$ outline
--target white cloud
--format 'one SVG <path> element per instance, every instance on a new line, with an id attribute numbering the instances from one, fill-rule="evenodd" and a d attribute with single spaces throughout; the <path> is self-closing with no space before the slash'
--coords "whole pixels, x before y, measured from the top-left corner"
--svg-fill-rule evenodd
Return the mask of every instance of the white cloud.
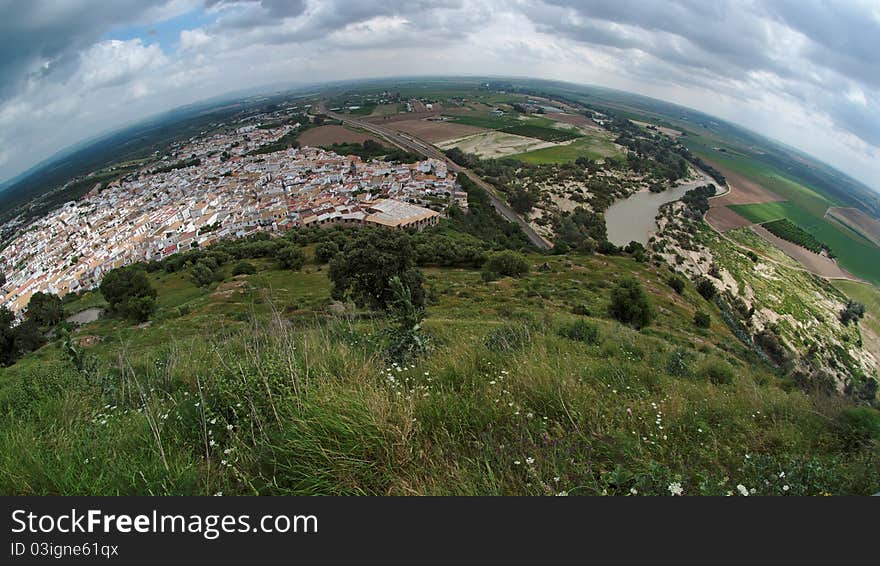
<path id="1" fill-rule="evenodd" d="M 870 22 L 871 8 L 854 3 L 833 11 L 810 1 L 776 0 L 757 2 L 670 0 L 650 3 L 633 0 L 436 0 L 321 0 L 294 1 L 156 0 L 144 8 L 131 0 L 120 1 L 100 26 L 84 16 L 86 0 L 60 0 L 21 17 L 30 37 L 45 29 L 41 45 L 22 50 L 19 60 L 5 66 L 14 78 L 0 85 L 0 146 L 10 155 L 0 166 L 0 178 L 8 177 L 69 144 L 154 113 L 233 90 L 286 81 L 301 82 L 402 75 L 507 75 L 554 79 L 619 88 L 693 107 L 741 124 L 805 150 L 880 188 L 880 169 L 876 166 L 880 145 L 880 72 L 872 73 L 880 63 L 880 28 Z M 106 34 L 125 21 L 140 24 L 158 22 L 186 13 L 202 1 L 208 6 L 197 28 L 179 31 L 176 44 L 160 46 L 147 39 L 108 40 Z M 15 55 L 15 43 L 0 38 L 0 49 Z M 65 43 L 53 44 L 54 30 L 65 30 Z M 847 37 L 846 26 L 856 26 L 859 36 Z M 89 34 L 75 33 L 76 26 L 88 26 Z M 868 24 L 858 19 L 859 14 L 867 14 Z"/>
<path id="2" fill-rule="evenodd" d="M 97 88 L 119 84 L 136 78 L 142 73 L 160 68 L 169 62 L 158 44 L 144 45 L 140 39 L 133 39 L 128 41 L 109 40 L 98 43 L 82 54 L 80 67 L 77 73 L 85 88 Z"/>

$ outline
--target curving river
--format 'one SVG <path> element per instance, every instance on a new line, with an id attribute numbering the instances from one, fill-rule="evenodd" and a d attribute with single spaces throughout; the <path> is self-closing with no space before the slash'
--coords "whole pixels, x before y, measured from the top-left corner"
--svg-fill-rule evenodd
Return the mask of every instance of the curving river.
<path id="1" fill-rule="evenodd" d="M 632 241 L 647 244 L 651 234 L 657 230 L 656 217 L 661 206 L 666 203 L 680 199 L 689 190 L 707 184 L 715 182 L 704 173 L 699 179 L 685 183 L 669 189 L 661 193 L 653 193 L 647 190 L 638 192 L 625 199 L 616 201 L 604 213 L 607 231 L 607 237 L 610 242 L 618 246 L 624 246 Z"/>

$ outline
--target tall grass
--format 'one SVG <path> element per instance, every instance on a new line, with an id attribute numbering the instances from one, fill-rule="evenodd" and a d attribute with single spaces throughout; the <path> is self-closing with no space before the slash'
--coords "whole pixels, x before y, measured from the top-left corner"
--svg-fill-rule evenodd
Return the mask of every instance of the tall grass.
<path id="1" fill-rule="evenodd" d="M 428 356 L 401 366 L 384 360 L 383 321 L 342 318 L 292 323 L 276 313 L 201 337 L 170 340 L 164 347 L 145 351 L 121 347 L 115 361 L 89 364 L 83 373 L 62 361 L 41 364 L 0 386 L 0 491 L 5 494 L 333 494 L 342 495 L 427 494 L 669 494 L 671 485 L 680 484 L 685 494 L 738 494 L 737 484 L 761 494 L 871 493 L 880 490 L 880 463 L 875 439 L 854 444 L 839 417 L 848 405 L 777 388 L 765 370 L 691 349 L 681 361 L 683 371 L 668 369 L 678 349 L 666 340 L 607 321 L 593 320 L 587 325 L 545 316 L 540 322 L 477 324 L 464 334 L 449 325 L 435 325 L 435 349 Z M 565 330 L 589 328 L 589 341 Z"/>

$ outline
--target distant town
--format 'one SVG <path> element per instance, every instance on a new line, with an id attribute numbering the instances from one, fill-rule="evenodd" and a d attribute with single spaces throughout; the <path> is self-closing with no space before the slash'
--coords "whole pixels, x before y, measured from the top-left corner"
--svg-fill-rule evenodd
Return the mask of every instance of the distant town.
<path id="1" fill-rule="evenodd" d="M 173 155 L 103 187 L 99 184 L 79 200 L 69 202 L 26 227 L 2 252 L 0 267 L 7 276 L 0 299 L 12 312 L 21 314 L 34 292 L 48 292 L 61 296 L 97 287 L 106 271 L 136 262 L 157 260 L 181 251 L 207 246 L 223 238 L 243 237 L 259 231 L 278 232 L 300 227 L 338 225 L 375 225 L 395 229 L 418 229 L 437 224 L 442 213 L 452 204 L 466 209 L 468 199 L 443 161 L 432 159 L 406 164 L 372 161 L 309 146 L 253 155 L 254 150 L 275 142 L 299 126 L 295 124 L 263 129 L 251 124 L 230 132 L 192 139 L 176 148 Z"/>

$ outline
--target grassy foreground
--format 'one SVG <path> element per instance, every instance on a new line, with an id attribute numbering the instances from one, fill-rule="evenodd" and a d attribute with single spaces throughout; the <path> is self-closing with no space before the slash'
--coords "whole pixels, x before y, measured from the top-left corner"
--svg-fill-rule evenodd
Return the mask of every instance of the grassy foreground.
<path id="1" fill-rule="evenodd" d="M 448 494 L 619 495 L 720 494 L 864 494 L 880 491 L 880 460 L 876 444 L 849 416 L 858 412 L 839 397 L 809 396 L 793 388 L 735 339 L 721 321 L 720 313 L 689 285 L 680 296 L 667 286 L 668 271 L 621 257 L 533 257 L 532 265 L 548 262 L 549 269 L 485 284 L 474 269 L 429 269 L 426 273 L 430 305 L 424 327 L 433 347 L 427 357 L 400 366 L 384 359 L 384 319 L 330 305 L 326 268 L 310 262 L 302 273 L 277 270 L 269 261 L 256 261 L 258 273 L 232 278 L 207 290 L 196 287 L 182 273 L 149 275 L 159 292 L 159 310 L 151 324 L 139 328 L 108 317 L 82 327 L 75 336 L 90 337 L 85 371 L 77 371 L 58 344 L 50 344 L 0 372 L 0 494 Z M 608 319 L 606 312 L 612 282 L 631 275 L 642 281 L 655 306 L 655 323 L 639 332 Z M 691 322 L 697 308 L 711 314 L 711 328 L 699 329 Z M 93 295 L 67 306 L 72 311 L 102 302 Z M 597 332 L 571 332 L 585 324 Z"/>

